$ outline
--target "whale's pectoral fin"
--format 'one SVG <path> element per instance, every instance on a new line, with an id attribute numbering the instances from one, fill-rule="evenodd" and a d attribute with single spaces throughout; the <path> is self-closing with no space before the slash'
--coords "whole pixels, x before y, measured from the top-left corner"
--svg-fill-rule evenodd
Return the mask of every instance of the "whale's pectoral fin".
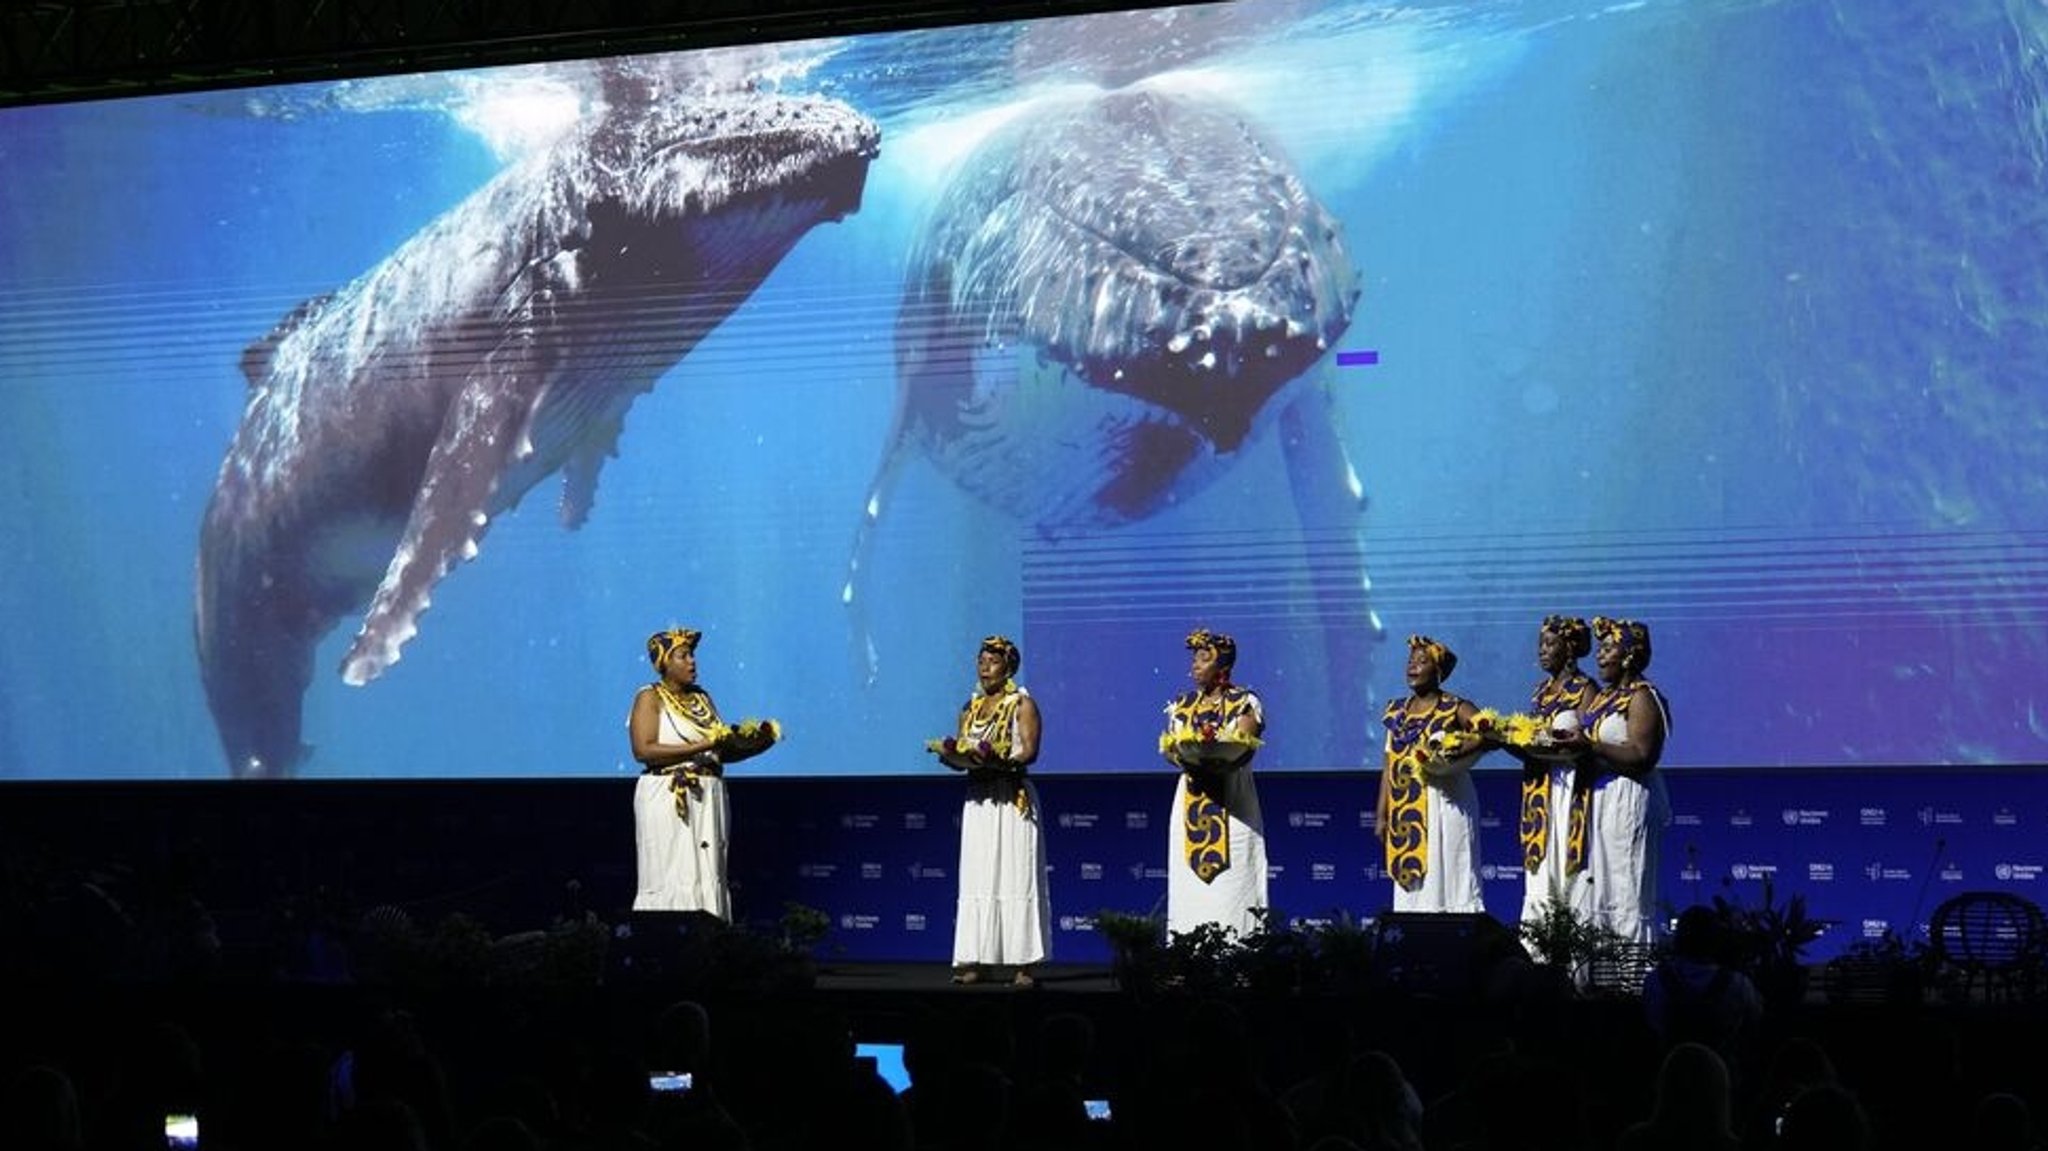
<path id="1" fill-rule="evenodd" d="M 1383 638 L 1383 626 L 1372 604 L 1372 587 L 1362 535 L 1362 515 L 1367 502 L 1359 476 L 1350 462 L 1339 435 L 1335 405 L 1327 385 L 1318 383 L 1283 408 L 1278 429 L 1291 492 L 1302 529 L 1306 563 L 1324 638 L 1332 699 L 1331 745 L 1325 749 L 1326 766 L 1355 766 L 1360 748 L 1371 746 L 1368 736 L 1372 648 Z"/>
<path id="2" fill-rule="evenodd" d="M 564 527 L 572 530 L 581 527 L 588 518 L 594 503 L 599 473 L 605 460 L 617 457 L 617 442 L 622 423 L 614 418 L 602 429 L 593 428 L 588 436 L 564 463 L 559 518 Z"/>
<path id="3" fill-rule="evenodd" d="M 891 499 L 904 462 L 910 454 L 906 419 L 900 410 L 895 425 L 887 440 L 881 460 L 871 481 L 851 550 L 846 581 L 842 590 L 842 601 L 849 611 L 849 634 L 856 674 L 863 686 L 872 686 L 879 677 L 879 659 L 867 606 L 866 573 L 870 563 L 876 529 L 886 505 Z"/>
<path id="4" fill-rule="evenodd" d="M 487 510 L 508 465 L 532 451 L 523 434 L 555 358 L 534 334 L 533 324 L 528 323 L 486 356 L 449 409 L 439 439 L 432 450 L 402 538 L 341 669 L 345 681 L 356 686 L 369 682 L 398 660 L 402 646 L 417 632 L 418 617 L 429 605 L 432 588 L 460 560 L 473 559 L 488 525 Z"/>

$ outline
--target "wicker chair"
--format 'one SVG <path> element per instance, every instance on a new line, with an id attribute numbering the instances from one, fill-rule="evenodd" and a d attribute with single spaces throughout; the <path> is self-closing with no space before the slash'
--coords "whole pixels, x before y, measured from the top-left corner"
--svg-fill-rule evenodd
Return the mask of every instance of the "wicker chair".
<path id="1" fill-rule="evenodd" d="M 1964 996 L 1992 1000 L 2029 999 L 2040 989 L 2045 945 L 2048 946 L 2048 921 L 2036 904 L 2005 891 L 1962 892 L 1941 903 L 1935 910 L 1929 924 L 1930 943 L 1938 970 L 1958 977 Z"/>

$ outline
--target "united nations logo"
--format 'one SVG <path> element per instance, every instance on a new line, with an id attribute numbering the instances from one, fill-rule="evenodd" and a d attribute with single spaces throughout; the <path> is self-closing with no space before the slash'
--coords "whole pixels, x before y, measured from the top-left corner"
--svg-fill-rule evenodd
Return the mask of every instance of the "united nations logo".
<path id="1" fill-rule="evenodd" d="M 1994 866 L 1994 873 L 1997 878 L 2002 881 L 2006 881 L 2011 879 L 2013 875 L 2013 869 L 2011 864 L 2007 863 L 1999 863 Z"/>
<path id="2" fill-rule="evenodd" d="M 1287 822 L 1289 826 L 1295 828 L 1299 828 L 1303 826 L 1304 820 L 1302 813 L 1298 812 L 1288 812 Z"/>
<path id="3" fill-rule="evenodd" d="M 1796 826 L 1799 821 L 1799 812 L 1795 809 L 1783 809 L 1781 816 L 1782 822 L 1787 826 Z"/>
<path id="4" fill-rule="evenodd" d="M 1498 868 L 1493 864 L 1482 864 L 1480 868 L 1480 875 L 1483 881 L 1490 882 L 1496 880 Z"/>
<path id="5" fill-rule="evenodd" d="M 1731 865 L 1730 873 L 1732 878 L 1738 881 L 1746 881 L 1750 876 L 1750 870 L 1747 864 L 1740 863 Z"/>
<path id="6" fill-rule="evenodd" d="M 1070 814 L 1066 813 L 1062 813 L 1057 818 L 1057 825 L 1062 828 L 1072 828 L 1072 818 Z"/>

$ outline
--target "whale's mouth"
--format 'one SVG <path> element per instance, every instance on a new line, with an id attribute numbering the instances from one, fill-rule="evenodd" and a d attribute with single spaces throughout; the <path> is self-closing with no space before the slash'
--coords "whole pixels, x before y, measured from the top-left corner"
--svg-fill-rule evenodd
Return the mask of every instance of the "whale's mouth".
<path id="1" fill-rule="evenodd" d="M 1196 432 L 1224 454 L 1239 449 L 1274 396 L 1321 357 L 1327 346 L 1299 322 L 1276 316 L 1227 317 L 1222 321 L 1175 314 L 1165 306 L 1157 322 L 1139 332 L 1135 349 L 1126 343 L 1084 347 L 1070 360 L 1059 347 L 1047 350 L 1080 384 L 1132 399 L 1132 410 L 1146 413 L 1146 422 L 1177 424 Z"/>

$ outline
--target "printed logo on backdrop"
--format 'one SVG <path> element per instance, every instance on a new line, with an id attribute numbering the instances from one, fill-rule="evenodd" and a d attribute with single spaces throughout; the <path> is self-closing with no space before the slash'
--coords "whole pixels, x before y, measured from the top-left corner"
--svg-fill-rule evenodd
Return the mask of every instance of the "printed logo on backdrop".
<path id="1" fill-rule="evenodd" d="M 1949 810 L 1943 810 L 1932 807 L 1922 807 L 1918 813 L 1918 819 L 1923 826 L 1961 826 L 1964 822 L 1960 812 Z"/>
<path id="2" fill-rule="evenodd" d="M 878 815 L 871 813 L 843 813 L 840 817 L 840 824 L 843 829 L 860 830 L 872 830 L 876 828 L 879 822 Z"/>
<path id="3" fill-rule="evenodd" d="M 869 862 L 863 861 L 860 865 L 860 879 L 865 880 L 878 880 L 883 878 L 884 872 L 884 865 L 878 862 Z"/>
<path id="4" fill-rule="evenodd" d="M 1481 829 L 1495 829 L 1501 826 L 1500 818 L 1497 812 L 1483 808 L 1478 822 Z"/>
<path id="5" fill-rule="evenodd" d="M 927 927 L 927 916 L 921 913 L 906 913 L 904 917 L 904 931 L 909 932 L 924 932 Z"/>
<path id="6" fill-rule="evenodd" d="M 1376 813 L 1374 809 L 1367 808 L 1359 811 L 1358 827 L 1369 831 L 1374 829 Z"/>
<path id="7" fill-rule="evenodd" d="M 1164 867 L 1147 865 L 1143 863 L 1133 863 L 1127 868 L 1132 880 L 1167 879 L 1167 872 Z"/>
<path id="8" fill-rule="evenodd" d="M 878 916 L 872 914 L 858 913 L 844 913 L 839 918 L 839 924 L 842 929 L 858 931 L 870 931 L 877 928 L 880 921 Z"/>
<path id="9" fill-rule="evenodd" d="M 2019 822 L 2017 815 L 2009 808 L 2002 807 L 1992 814 L 1992 825 L 2000 827 L 2017 827 Z"/>
<path id="10" fill-rule="evenodd" d="M 809 879 L 831 879 L 836 875 L 837 865 L 833 863 L 821 862 L 798 863 L 796 870 L 798 878 Z"/>
<path id="11" fill-rule="evenodd" d="M 1362 872 L 1365 879 L 1369 882 L 1376 882 L 1386 878 L 1381 865 L 1377 863 L 1368 863 L 1363 865 Z"/>
<path id="12" fill-rule="evenodd" d="M 1737 828 L 1748 828 L 1753 826 L 1754 819 L 1746 809 L 1739 808 L 1729 815 L 1729 826 Z"/>
<path id="13" fill-rule="evenodd" d="M 1863 918 L 1861 922 L 1861 936 L 1867 940 L 1875 940 L 1882 939 L 1891 927 L 1888 920 L 1876 918 Z"/>
<path id="14" fill-rule="evenodd" d="M 926 829 L 928 822 L 926 813 L 913 811 L 903 813 L 903 829 L 913 831 Z"/>
<path id="15" fill-rule="evenodd" d="M 1057 825 L 1064 829 L 1071 829 L 1090 830 L 1097 827 L 1099 819 L 1098 813 L 1088 812 L 1074 812 L 1072 813 L 1061 813 L 1057 818 Z"/>
<path id="16" fill-rule="evenodd" d="M 1696 884 L 1704 880 L 1704 873 L 1689 851 L 1687 861 L 1681 870 L 1680 877 L 1684 882 Z"/>
<path id="17" fill-rule="evenodd" d="M 1965 873 L 1961 866 L 1952 861 L 1943 865 L 1937 873 L 1939 879 L 1944 883 L 1954 884 L 1963 882 L 1965 878 Z"/>
<path id="18" fill-rule="evenodd" d="M 1674 812 L 1671 825 L 1681 827 L 1699 827 L 1704 825 L 1704 821 L 1698 813 L 1689 811 Z"/>
<path id="19" fill-rule="evenodd" d="M 1329 827 L 1331 820 L 1331 813 L 1324 811 L 1290 811 L 1287 816 L 1288 825 L 1292 828 L 1322 829 Z"/>
<path id="20" fill-rule="evenodd" d="M 1819 810 L 1787 808 L 1782 811 L 1781 816 L 1784 825 L 1788 827 L 1813 827 L 1826 825 L 1830 813 L 1826 810 Z"/>
<path id="21" fill-rule="evenodd" d="M 1482 864 L 1480 868 L 1481 883 L 1518 884 L 1524 883 L 1524 872 L 1522 868 L 1510 865 Z"/>
<path id="22" fill-rule="evenodd" d="M 1310 877 L 1312 882 L 1331 882 L 1337 878 L 1337 867 L 1333 863 L 1325 862 L 1312 862 L 1310 866 Z"/>
<path id="23" fill-rule="evenodd" d="M 1743 882 L 1753 879 L 1762 880 L 1768 877 L 1774 877 L 1779 870 L 1778 865 L 1769 863 L 1739 862 L 1730 865 L 1729 876 L 1736 881 Z"/>
<path id="24" fill-rule="evenodd" d="M 1859 825 L 1865 827 L 1883 827 L 1888 825 L 1887 809 L 1883 807 L 1864 807 L 1859 809 L 1858 818 Z"/>
<path id="25" fill-rule="evenodd" d="M 1096 931 L 1096 922 L 1093 916 L 1061 915 L 1056 920 L 1058 930 L 1068 933 L 1083 932 L 1083 933 Z"/>
<path id="26" fill-rule="evenodd" d="M 1832 882 L 1835 878 L 1835 868 L 1833 862 L 1809 862 L 1807 866 L 1807 878 L 1809 882 Z"/>
<path id="27" fill-rule="evenodd" d="M 2001 881 L 2033 882 L 2039 879 L 2042 871 L 2042 864 L 2001 862 L 1994 865 L 1993 873 Z"/>
<path id="28" fill-rule="evenodd" d="M 908 865 L 909 876 L 911 880 L 932 879 L 943 880 L 947 878 L 947 870 L 943 867 L 926 866 L 916 861 Z"/>
<path id="29" fill-rule="evenodd" d="M 1098 862 L 1090 862 L 1084 861 L 1079 864 L 1079 874 L 1081 879 L 1085 881 L 1100 881 L 1103 877 L 1103 865 Z"/>
<path id="30" fill-rule="evenodd" d="M 1128 811 L 1124 812 L 1124 825 L 1126 830 L 1146 830 L 1149 826 L 1149 814 L 1143 811 Z"/>
<path id="31" fill-rule="evenodd" d="M 1867 879 L 1872 882 L 1901 881 L 1910 881 L 1912 877 L 1912 868 L 1890 866 L 1880 861 L 1875 861 L 1864 866 L 1864 872 Z"/>

